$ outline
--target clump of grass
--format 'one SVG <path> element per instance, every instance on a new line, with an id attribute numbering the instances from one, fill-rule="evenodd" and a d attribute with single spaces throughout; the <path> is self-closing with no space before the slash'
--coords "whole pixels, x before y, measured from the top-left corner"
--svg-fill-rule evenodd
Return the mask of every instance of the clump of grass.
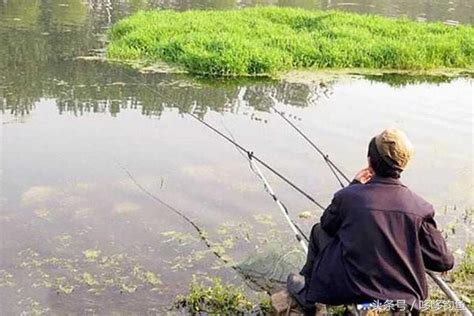
<path id="1" fill-rule="evenodd" d="M 407 20 L 332 11 L 313 11 L 301 9 L 270 7 L 258 7 L 228 11 L 197 11 L 177 12 L 164 10 L 139 12 L 118 22 L 109 33 L 110 43 L 107 50 L 107 58 L 130 62 L 154 63 L 159 61 L 181 67 L 191 73 L 223 76 L 268 75 L 295 69 L 380 69 L 401 70 L 462 69 L 472 72 L 474 68 L 474 27 L 466 25 L 448 26 L 441 23 L 424 23 Z"/>
<path id="2" fill-rule="evenodd" d="M 449 274 L 450 278 L 450 284 L 455 291 L 466 304 L 470 310 L 474 309 L 474 243 L 471 242 L 467 244 L 463 257 L 461 261 L 453 271 Z M 430 299 L 445 299 L 445 295 L 435 286 L 431 291 Z"/>
<path id="3" fill-rule="evenodd" d="M 467 281 L 474 282 L 474 243 L 469 243 L 466 247 L 463 260 L 460 263 L 456 269 L 452 274 L 452 278 L 453 278 L 455 282 L 465 282 Z"/>
<path id="4" fill-rule="evenodd" d="M 262 297 L 259 303 L 255 303 L 248 299 L 244 293 L 242 288 L 227 284 L 225 286 L 219 278 L 214 278 L 210 286 L 198 283 L 194 277 L 189 292 L 186 296 L 181 295 L 176 298 L 175 307 L 179 309 L 184 309 L 186 313 L 192 314 L 227 315 L 245 314 L 264 315 L 269 314 L 271 310 L 271 304 L 268 296 Z"/>

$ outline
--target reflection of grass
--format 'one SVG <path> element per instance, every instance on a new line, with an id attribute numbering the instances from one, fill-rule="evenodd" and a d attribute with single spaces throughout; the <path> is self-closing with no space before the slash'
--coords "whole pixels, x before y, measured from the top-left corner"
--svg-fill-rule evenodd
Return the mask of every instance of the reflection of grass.
<path id="1" fill-rule="evenodd" d="M 445 68 L 474 68 L 474 28 L 470 26 L 451 27 L 438 23 L 422 23 L 406 20 L 339 12 L 325 12 L 286 8 L 267 7 L 225 11 L 190 11 L 182 13 L 169 11 L 158 11 L 140 12 L 117 23 L 110 33 L 111 43 L 108 48 L 108 57 L 119 60 L 152 62 L 163 61 L 181 66 L 192 73 L 219 75 L 247 75 L 270 74 L 291 69 L 326 68 L 362 68 L 377 69 L 422 70 Z"/>

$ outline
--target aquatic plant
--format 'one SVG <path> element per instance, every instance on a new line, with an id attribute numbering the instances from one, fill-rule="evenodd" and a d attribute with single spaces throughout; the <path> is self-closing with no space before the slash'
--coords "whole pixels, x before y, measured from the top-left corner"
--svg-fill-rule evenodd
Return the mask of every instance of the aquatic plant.
<path id="1" fill-rule="evenodd" d="M 214 278 L 211 285 L 205 285 L 199 282 L 193 277 L 189 293 L 185 296 L 181 295 L 176 298 L 175 307 L 179 309 L 184 309 L 187 313 L 195 315 L 195 314 L 224 315 L 248 314 L 263 315 L 268 314 L 271 310 L 271 304 L 268 295 L 262 296 L 259 302 L 255 303 L 246 296 L 242 288 L 229 284 L 223 284 L 219 278 Z"/>
<path id="2" fill-rule="evenodd" d="M 463 260 L 460 263 L 456 269 L 453 273 L 452 277 L 456 281 L 464 282 L 469 280 L 474 281 L 474 243 L 469 243 L 466 247 Z"/>
<path id="3" fill-rule="evenodd" d="M 474 27 L 466 25 L 450 26 L 439 23 L 426 23 L 411 21 L 407 19 L 395 19 L 372 15 L 363 15 L 334 11 L 313 11 L 301 9 L 270 7 L 258 7 L 239 10 L 219 11 L 198 11 L 176 12 L 167 10 L 141 11 L 116 23 L 109 33 L 110 43 L 106 52 L 109 59 L 148 64 L 158 62 L 165 62 L 196 74 L 231 76 L 273 74 L 294 69 L 376 69 L 405 70 L 461 69 L 474 73 Z"/>
<path id="4" fill-rule="evenodd" d="M 450 281 L 452 287 L 459 295 L 461 300 L 465 302 L 468 308 L 472 310 L 474 307 L 474 243 L 471 242 L 466 245 L 463 258 L 451 273 L 449 273 Z M 430 289 L 431 294 L 430 295 L 430 299 L 445 299 L 445 295 L 436 286 Z"/>

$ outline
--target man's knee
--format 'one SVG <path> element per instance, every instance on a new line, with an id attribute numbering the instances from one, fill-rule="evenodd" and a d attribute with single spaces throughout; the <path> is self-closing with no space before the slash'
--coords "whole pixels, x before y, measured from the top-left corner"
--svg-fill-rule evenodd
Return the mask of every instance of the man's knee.
<path id="1" fill-rule="evenodd" d="M 330 243 L 333 238 L 325 232 L 320 223 L 316 223 L 312 228 L 311 235 L 311 239 L 318 251 L 320 251 L 324 248 Z"/>

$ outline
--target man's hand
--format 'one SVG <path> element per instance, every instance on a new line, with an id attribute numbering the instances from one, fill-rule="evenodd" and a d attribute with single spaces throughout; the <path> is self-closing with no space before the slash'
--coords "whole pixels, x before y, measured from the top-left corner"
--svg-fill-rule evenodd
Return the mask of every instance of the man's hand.
<path id="1" fill-rule="evenodd" d="M 367 167 L 361 170 L 356 174 L 354 179 L 358 181 L 363 184 L 364 184 L 370 180 L 373 176 L 374 175 L 373 170 L 369 167 Z"/>

